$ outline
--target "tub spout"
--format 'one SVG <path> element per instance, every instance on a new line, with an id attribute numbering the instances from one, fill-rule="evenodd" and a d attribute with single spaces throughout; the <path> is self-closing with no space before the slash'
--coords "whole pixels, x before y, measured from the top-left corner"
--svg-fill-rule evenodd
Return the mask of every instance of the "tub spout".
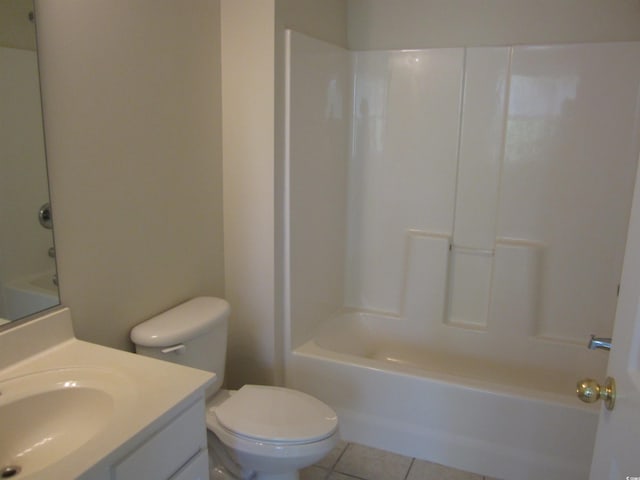
<path id="1" fill-rule="evenodd" d="M 611 348 L 611 338 L 599 337 L 594 336 L 596 335 L 591 335 L 590 340 L 588 344 L 588 348 L 593 350 L 597 349 L 601 349 L 609 351 Z"/>

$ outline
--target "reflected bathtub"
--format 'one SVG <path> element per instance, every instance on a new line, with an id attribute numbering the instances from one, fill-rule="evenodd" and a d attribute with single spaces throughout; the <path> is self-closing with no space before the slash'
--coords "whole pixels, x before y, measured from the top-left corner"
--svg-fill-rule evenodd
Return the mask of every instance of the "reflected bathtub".
<path id="1" fill-rule="evenodd" d="M 585 480 L 588 476 L 599 411 L 597 407 L 581 404 L 575 396 L 575 379 L 555 379 L 552 372 L 533 369 L 515 368 L 499 363 L 432 351 L 411 343 L 411 338 L 394 338 L 387 319 L 368 314 L 352 313 L 327 321 L 313 338 L 291 352 L 287 358 L 286 385 L 307 392 L 329 404 L 338 412 L 342 437 L 347 440 L 505 480 Z"/>
<path id="2" fill-rule="evenodd" d="M 4 314 L 7 319 L 14 320 L 54 306 L 59 304 L 58 289 L 53 280 L 55 274 L 54 270 L 31 275 L 18 279 L 10 281 L 2 286 L 2 291 L 4 303 Z"/>

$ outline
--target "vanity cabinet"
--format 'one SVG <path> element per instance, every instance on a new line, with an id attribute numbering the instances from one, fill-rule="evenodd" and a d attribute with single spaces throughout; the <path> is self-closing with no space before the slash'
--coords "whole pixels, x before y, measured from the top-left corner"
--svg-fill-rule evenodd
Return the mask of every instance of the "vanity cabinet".
<path id="1" fill-rule="evenodd" d="M 167 425 L 148 439 L 129 454 L 112 468 L 114 480 L 208 480 L 206 432 L 204 401 L 198 401 L 180 414 Z M 205 466 L 198 470 L 197 466 Z"/>
<path id="2" fill-rule="evenodd" d="M 167 419 L 160 429 L 140 438 L 133 439 L 133 444 L 127 443 L 90 471 L 81 476 L 81 480 L 209 480 L 208 456 L 206 440 L 206 432 L 204 399 L 201 395 L 198 400 Z"/>

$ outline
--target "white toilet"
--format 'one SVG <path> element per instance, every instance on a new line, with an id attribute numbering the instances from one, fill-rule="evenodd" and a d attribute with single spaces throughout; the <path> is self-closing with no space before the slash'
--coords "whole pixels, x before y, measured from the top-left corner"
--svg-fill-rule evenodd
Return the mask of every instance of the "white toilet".
<path id="1" fill-rule="evenodd" d="M 237 391 L 221 390 L 225 368 L 229 305 L 225 300 L 211 297 L 197 297 L 137 325 L 131 332 L 131 339 L 135 344 L 137 353 L 163 360 L 214 372 L 217 376 L 215 383 L 207 391 L 206 421 L 208 430 L 208 445 L 212 480 L 234 479 L 281 480 L 297 480 L 298 470 L 316 462 L 325 456 L 338 442 L 337 414 L 328 406 L 310 395 L 286 388 L 254 385 L 245 385 Z"/>

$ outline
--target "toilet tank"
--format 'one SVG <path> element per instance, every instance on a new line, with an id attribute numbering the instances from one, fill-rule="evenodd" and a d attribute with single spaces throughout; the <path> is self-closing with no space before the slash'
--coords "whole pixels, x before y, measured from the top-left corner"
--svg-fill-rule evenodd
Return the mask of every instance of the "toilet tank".
<path id="1" fill-rule="evenodd" d="M 170 309 L 143 322 L 132 329 L 130 336 L 136 348 L 136 353 L 162 360 L 216 373 L 216 383 L 206 390 L 210 395 L 222 386 L 225 368 L 228 322 L 230 307 L 226 300 L 213 297 L 197 297 Z"/>

